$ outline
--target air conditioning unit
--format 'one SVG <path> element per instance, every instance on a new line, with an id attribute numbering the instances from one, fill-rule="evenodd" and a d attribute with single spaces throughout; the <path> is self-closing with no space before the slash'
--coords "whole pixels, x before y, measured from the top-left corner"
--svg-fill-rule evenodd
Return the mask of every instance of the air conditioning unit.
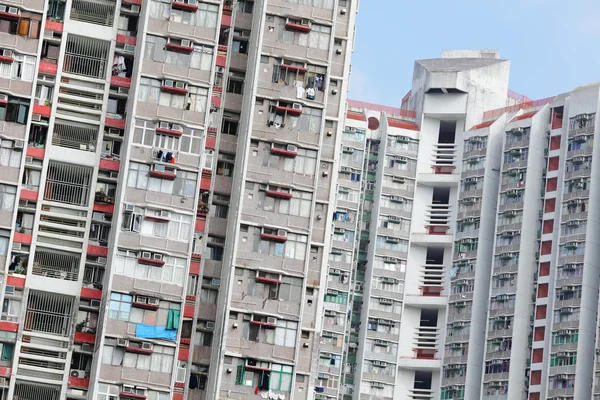
<path id="1" fill-rule="evenodd" d="M 400 241 L 400 239 L 393 237 L 389 237 L 389 236 L 385 238 L 386 242 L 391 243 L 399 243 Z"/>
<path id="2" fill-rule="evenodd" d="M 19 140 L 15 140 L 13 148 L 16 149 L 23 149 L 24 147 L 24 141 Z"/>
<path id="3" fill-rule="evenodd" d="M 340 172 L 352 173 L 350 172 L 352 172 L 352 168 L 343 166 L 340 168 Z"/>
<path id="4" fill-rule="evenodd" d="M 12 246 L 12 250 L 21 250 L 22 246 L 22 244 L 21 243 L 17 243 L 13 242 Z"/>
<path id="5" fill-rule="evenodd" d="M 136 207 L 132 204 L 125 203 L 124 206 L 124 212 L 133 212 L 135 208 Z"/>
<path id="6" fill-rule="evenodd" d="M 0 101 L 8 101 L 8 95 L 4 94 L 0 94 Z"/>
<path id="7" fill-rule="evenodd" d="M 404 184 L 405 182 L 405 178 L 401 177 L 393 176 L 392 178 L 392 182 L 397 183 Z"/>
<path id="8" fill-rule="evenodd" d="M 213 278 L 211 281 L 211 285 L 214 286 L 220 286 L 220 279 L 218 278 Z"/>
<path id="9" fill-rule="evenodd" d="M 159 127 L 161 129 L 165 129 L 169 130 L 170 128 L 170 124 L 166 122 L 160 122 Z"/>
<path id="10" fill-rule="evenodd" d="M 394 216 L 390 215 L 389 217 L 388 215 L 388 220 L 391 221 L 401 221 L 401 218 L 397 216 Z"/>
<path id="11" fill-rule="evenodd" d="M 135 46 L 131 45 L 124 45 L 123 50 L 124 52 L 133 53 L 135 52 Z"/>
<path id="12" fill-rule="evenodd" d="M 129 93 L 129 88 L 126 88 L 121 87 L 117 88 L 117 93 L 120 94 L 128 95 Z"/>
<path id="13" fill-rule="evenodd" d="M 142 349 L 147 350 L 152 350 L 153 346 L 153 344 L 148 342 L 142 342 L 141 347 Z"/>
<path id="14" fill-rule="evenodd" d="M 93 307 L 100 307 L 101 303 L 101 301 L 99 300 L 90 300 L 90 306 Z"/>
<path id="15" fill-rule="evenodd" d="M 39 114 L 32 114 L 31 120 L 34 122 L 41 122 L 42 116 Z"/>
<path id="16" fill-rule="evenodd" d="M 155 260 L 162 261 L 163 259 L 163 255 L 158 253 L 154 253 L 153 256 L 153 260 Z"/>
<path id="17" fill-rule="evenodd" d="M 111 135 L 115 135 L 119 136 L 120 134 L 120 130 L 116 128 L 109 128 L 108 130 L 108 134 Z"/>
<path id="18" fill-rule="evenodd" d="M 170 218 L 170 216 L 171 216 L 169 211 L 161 210 L 160 213 L 160 217 L 163 218 Z"/>
<path id="19" fill-rule="evenodd" d="M 378 367 L 386 367 L 387 365 L 387 363 L 383 361 L 375 360 L 372 362 L 373 366 Z"/>
<path id="20" fill-rule="evenodd" d="M 310 27 L 312 22 L 308 19 L 301 19 L 300 21 L 300 25 L 304 26 L 308 26 Z"/>
<path id="21" fill-rule="evenodd" d="M 290 144 L 288 145 L 287 146 L 287 151 L 294 152 L 298 151 L 297 150 L 297 146 Z"/>
<path id="22" fill-rule="evenodd" d="M 105 257 L 98 257 L 97 259 L 97 263 L 101 265 L 106 265 L 107 261 L 107 258 Z"/>
<path id="23" fill-rule="evenodd" d="M 179 81 L 175 83 L 175 87 L 181 89 L 185 89 L 186 85 L 186 83 L 184 82 L 179 82 Z"/>
<path id="24" fill-rule="evenodd" d="M 518 127 L 511 129 L 509 132 L 514 135 L 522 135 L 524 132 L 524 128 L 522 127 Z"/>
<path id="25" fill-rule="evenodd" d="M 86 374 L 85 370 L 76 370 L 74 369 L 70 371 L 70 376 L 76 378 L 84 378 Z"/>
<path id="26" fill-rule="evenodd" d="M 142 10 L 141 9 L 139 5 L 131 5 L 131 8 L 130 8 L 132 12 L 134 12 L 138 13 Z"/>
<path id="27" fill-rule="evenodd" d="M 384 260 L 383 258 L 384 263 L 389 263 L 396 264 L 396 262 L 397 262 L 395 258 L 389 257 L 384 257 Z"/>
<path id="28" fill-rule="evenodd" d="M 175 83 L 173 80 L 164 80 L 164 86 L 166 86 L 173 87 Z"/>
<path id="29" fill-rule="evenodd" d="M 94 351 L 94 347 L 93 345 L 88 343 L 85 343 L 81 345 L 81 350 L 85 352 L 92 352 Z"/>
<path id="30" fill-rule="evenodd" d="M 8 9 L 8 13 L 13 14 L 21 15 L 20 14 L 20 9 L 19 9 L 15 7 L 11 7 L 9 8 Z"/>
<path id="31" fill-rule="evenodd" d="M 207 321 L 205 325 L 206 329 L 211 329 L 211 330 L 215 329 L 215 322 L 211 321 Z"/>
<path id="32" fill-rule="evenodd" d="M 33 159 L 34 161 L 33 157 L 29 156 L 26 156 L 25 163 L 28 164 L 33 164 Z"/>
<path id="33" fill-rule="evenodd" d="M 391 196 L 390 199 L 390 201 L 397 203 L 403 203 L 404 199 L 402 197 L 398 196 Z"/>
<path id="34" fill-rule="evenodd" d="M 265 191 L 268 190 L 268 185 L 266 184 L 260 184 L 259 186 L 259 190 L 261 191 Z"/>
<path id="35" fill-rule="evenodd" d="M 404 157 L 396 157 L 395 160 L 399 162 L 404 163 L 408 162 L 408 158 Z"/>
<path id="36" fill-rule="evenodd" d="M 343 152 L 346 153 L 353 153 L 354 151 L 354 149 L 350 147 L 344 146 L 343 147 Z"/>
<path id="37" fill-rule="evenodd" d="M 2 53 L 3 56 L 6 57 L 13 57 L 13 51 L 11 50 L 3 50 Z"/>
<path id="38" fill-rule="evenodd" d="M 181 40 L 181 46 L 187 47 L 191 47 L 192 45 L 190 40 Z"/>
<path id="39" fill-rule="evenodd" d="M 327 295 L 336 296 L 340 293 L 337 290 L 333 289 L 327 289 Z"/>
<path id="40" fill-rule="evenodd" d="M 118 340 L 117 338 L 117 346 L 120 347 L 127 347 L 128 345 L 128 341 L 127 339 L 123 339 L 119 338 Z"/>
<path id="41" fill-rule="evenodd" d="M 145 251 L 143 252 L 142 253 L 141 259 L 142 258 L 147 259 L 151 259 L 152 257 L 152 253 L 150 252 Z"/>
<path id="42" fill-rule="evenodd" d="M 273 317 L 267 317 L 267 323 L 270 324 L 277 324 L 277 318 Z"/>
<path id="43" fill-rule="evenodd" d="M 183 132 L 183 127 L 181 125 L 177 124 L 172 124 L 171 129 L 171 130 L 179 132 Z"/>
<path id="44" fill-rule="evenodd" d="M 516 216 L 517 212 L 514 210 L 509 210 L 504 213 L 505 216 L 511 218 Z"/>
<path id="45" fill-rule="evenodd" d="M 148 305 L 154 305 L 158 306 L 160 302 L 160 300 L 158 298 L 148 297 L 146 302 L 147 302 Z"/>
<path id="46" fill-rule="evenodd" d="M 14 294 L 15 290 L 15 286 L 9 285 L 8 284 L 5 288 L 5 294 Z"/>
<path id="47" fill-rule="evenodd" d="M 295 110 L 299 110 L 301 111 L 303 106 L 301 105 L 303 104 L 297 103 L 292 103 L 292 108 Z"/>
<path id="48" fill-rule="evenodd" d="M 280 230 L 277 230 L 277 236 L 286 237 L 287 237 L 287 231 L 282 229 L 278 229 Z"/>

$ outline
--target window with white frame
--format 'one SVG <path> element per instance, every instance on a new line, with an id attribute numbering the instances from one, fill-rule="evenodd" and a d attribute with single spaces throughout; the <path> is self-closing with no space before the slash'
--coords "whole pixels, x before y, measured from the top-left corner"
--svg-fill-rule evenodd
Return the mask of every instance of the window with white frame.
<path id="1" fill-rule="evenodd" d="M 288 3 L 297 4 L 322 8 L 332 9 L 334 7 L 335 1 L 336 0 L 286 0 Z"/>
<path id="2" fill-rule="evenodd" d="M 208 89 L 206 88 L 194 86 L 188 86 L 188 97 L 189 95 L 188 102 L 186 108 L 188 110 L 199 112 L 203 112 L 207 110 L 208 96 Z"/>
<path id="3" fill-rule="evenodd" d="M 160 80 L 143 77 L 141 77 L 140 82 L 138 98 L 139 101 L 145 102 L 153 104 L 158 104 L 161 93 L 160 89 L 161 85 L 161 81 Z M 181 105 L 183 108 L 183 100 Z"/>
<path id="4" fill-rule="evenodd" d="M 121 387 L 117 385 L 113 385 L 104 383 L 98 383 L 98 389 L 97 394 L 95 400 L 115 400 L 119 398 L 119 394 L 121 390 Z"/>
<path id="5" fill-rule="evenodd" d="M 16 197 L 17 187 L 15 186 L 0 184 L 0 211 L 8 211 L 12 212 L 14 208 Z"/>
<path id="6" fill-rule="evenodd" d="M 160 281 L 182 285 L 185 277 L 186 263 L 187 259 L 169 256 L 163 256 L 164 265 L 160 267 L 138 263 L 139 253 L 137 252 L 125 250 L 118 250 L 114 265 L 115 273 L 122 275 L 151 280 Z"/>
<path id="7" fill-rule="evenodd" d="M 214 48 L 210 46 L 198 45 L 194 45 L 192 53 L 186 53 L 170 51 L 166 48 L 167 39 L 163 37 L 148 35 L 146 41 L 146 46 L 144 56 L 145 59 L 182 67 L 209 71 L 214 55 Z M 188 11 L 183 13 L 190 14 Z"/>
<path id="8" fill-rule="evenodd" d="M 203 303 L 212 304 L 216 304 L 218 296 L 218 290 L 206 288 L 202 287 L 200 293 L 200 302 Z"/>
<path id="9" fill-rule="evenodd" d="M 151 177 L 149 175 L 150 165 L 132 162 L 129 164 L 128 187 L 134 188 L 188 197 L 194 197 L 197 178 L 197 173 L 188 171 L 178 170 L 176 179 L 173 181 Z"/>
<path id="10" fill-rule="evenodd" d="M 4 63 L 0 64 L 0 77 L 7 79 L 17 79 L 28 82 L 33 82 L 36 62 L 36 57 L 17 54 L 13 54 L 14 61 L 11 63 Z"/>
<path id="11" fill-rule="evenodd" d="M 301 116 L 289 116 L 290 120 L 290 127 L 295 130 L 312 133 L 317 133 L 320 131 L 323 111 L 321 109 L 309 107 L 303 107 Z"/>
<path id="12" fill-rule="evenodd" d="M 281 320 L 277 320 L 277 326 L 275 330 L 275 340 L 274 344 L 280 346 L 290 347 L 294 347 L 296 343 L 298 324 L 297 322 Z"/>
<path id="13" fill-rule="evenodd" d="M 22 149 L 15 149 L 15 141 L 4 139 L 0 139 L 0 166 L 19 168 L 21 163 Z"/>
<path id="14" fill-rule="evenodd" d="M 148 390 L 146 394 L 146 399 L 149 400 L 169 400 L 170 398 L 170 393 L 168 392 L 161 392 L 154 390 Z"/>

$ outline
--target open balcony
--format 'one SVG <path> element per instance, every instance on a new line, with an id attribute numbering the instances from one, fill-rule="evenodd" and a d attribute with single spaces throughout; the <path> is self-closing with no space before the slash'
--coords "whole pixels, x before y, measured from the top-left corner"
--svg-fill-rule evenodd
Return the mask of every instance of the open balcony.
<path id="1" fill-rule="evenodd" d="M 29 295 L 27 303 L 27 308 L 23 327 L 24 331 L 38 332 L 53 335 L 68 337 L 71 333 L 73 301 L 72 297 L 51 293 L 32 290 Z"/>
<path id="2" fill-rule="evenodd" d="M 71 19 L 93 24 L 112 27 L 113 25 L 116 3 L 112 1 L 96 0 L 97 1 L 78 0 L 74 0 L 72 4 L 70 16 Z"/>
<path id="3" fill-rule="evenodd" d="M 32 274 L 57 279 L 73 281 L 78 281 L 80 259 L 79 255 L 42 250 L 37 249 L 35 253 L 32 269 Z"/>
<path id="4" fill-rule="evenodd" d="M 39 384 L 29 381 L 16 381 L 13 399 L 50 400 L 60 400 L 61 387 L 52 385 Z"/>
<path id="5" fill-rule="evenodd" d="M 68 122 L 65 120 L 57 120 L 55 124 L 54 131 L 52 135 L 52 145 L 67 148 L 92 152 L 96 151 L 98 135 L 98 129 L 91 125 Z"/>
<path id="6" fill-rule="evenodd" d="M 69 35 L 67 41 L 64 61 L 63 66 L 63 71 L 67 73 L 84 76 L 97 79 L 105 79 L 109 70 L 108 59 L 110 48 L 110 42 L 72 35 Z M 85 0 L 80 3 L 93 4 L 102 4 L 99 2 L 89 3 Z M 102 13 L 103 18 L 107 18 L 106 13 Z M 110 19 L 112 25 L 112 16 Z M 79 0 L 74 2 L 75 5 Z M 70 17 L 73 18 L 73 13 Z"/>
<path id="7" fill-rule="evenodd" d="M 93 170 L 90 168 L 50 161 L 48 168 L 48 172 L 44 194 L 44 200 L 57 202 L 79 206 L 87 206 L 89 202 L 90 188 Z"/>

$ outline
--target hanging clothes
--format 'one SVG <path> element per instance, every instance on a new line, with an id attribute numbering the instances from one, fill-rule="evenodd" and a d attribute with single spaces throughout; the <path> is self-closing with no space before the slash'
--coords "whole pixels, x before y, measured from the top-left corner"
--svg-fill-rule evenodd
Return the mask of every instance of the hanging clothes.
<path id="1" fill-rule="evenodd" d="M 308 88 L 306 91 L 306 98 L 310 100 L 315 100 L 315 89 L 313 88 Z"/>
<path id="2" fill-rule="evenodd" d="M 167 323 L 166 329 L 171 330 L 177 330 L 179 326 L 180 316 L 180 310 L 169 310 L 168 314 Z"/>
<path id="3" fill-rule="evenodd" d="M 299 84 L 296 88 L 296 97 L 299 99 L 303 99 L 305 91 L 305 89 Z"/>
<path id="4" fill-rule="evenodd" d="M 323 91 L 324 89 L 324 79 L 323 75 L 317 75 L 316 80 L 316 82 L 315 86 L 317 90 Z"/>
<path id="5" fill-rule="evenodd" d="M 194 389 L 198 388 L 198 376 L 194 374 L 191 374 L 190 376 L 189 387 L 190 389 Z"/>

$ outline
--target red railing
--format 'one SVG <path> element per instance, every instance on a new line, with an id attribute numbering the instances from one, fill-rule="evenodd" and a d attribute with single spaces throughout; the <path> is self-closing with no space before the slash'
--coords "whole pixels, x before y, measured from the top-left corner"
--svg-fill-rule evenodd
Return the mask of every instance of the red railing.
<path id="1" fill-rule="evenodd" d="M 484 112 L 483 118 L 484 120 L 497 118 L 506 113 L 513 113 L 523 109 L 523 110 L 533 108 L 540 107 L 553 102 L 555 97 L 554 96 L 534 101 L 529 101 L 514 105 Z"/>

